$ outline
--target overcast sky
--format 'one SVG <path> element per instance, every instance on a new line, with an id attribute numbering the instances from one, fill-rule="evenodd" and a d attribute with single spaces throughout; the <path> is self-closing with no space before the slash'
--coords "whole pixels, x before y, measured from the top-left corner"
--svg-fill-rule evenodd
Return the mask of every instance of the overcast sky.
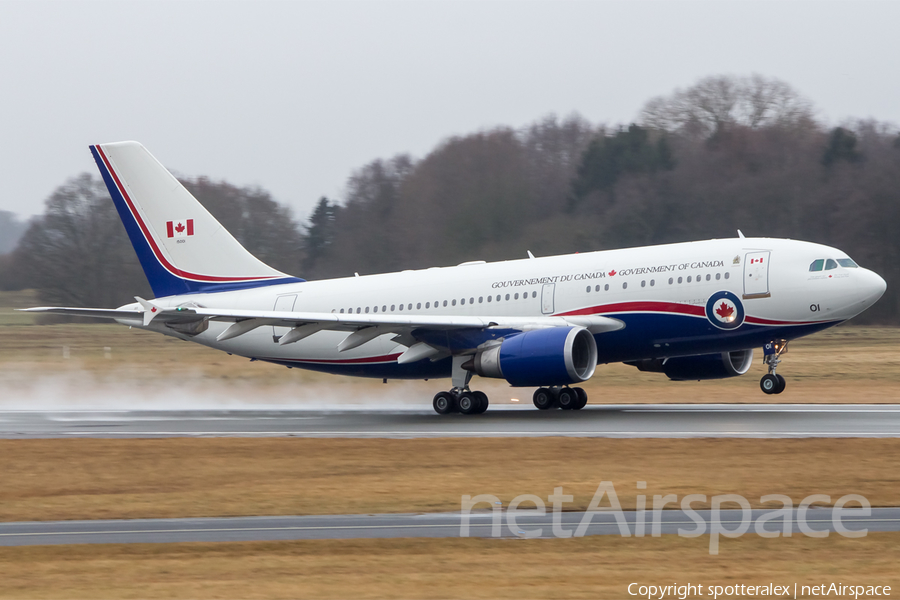
<path id="1" fill-rule="evenodd" d="M 339 199 L 349 173 L 373 159 L 406 152 L 420 158 L 444 138 L 498 125 L 523 126 L 547 114 L 579 113 L 594 123 L 623 123 L 635 119 L 644 101 L 713 74 L 760 74 L 785 80 L 814 102 L 821 119 L 833 124 L 855 117 L 900 123 L 900 2 L 748 2 L 726 1 L 531 2 L 345 1 L 313 2 L 137 2 L 0 0 L 0 209 L 27 215 L 41 213 L 44 199 L 70 176 L 95 169 L 87 144 L 132 139 L 140 141 L 169 168 L 188 176 L 202 175 L 266 189 L 304 220 L 320 195 Z"/>

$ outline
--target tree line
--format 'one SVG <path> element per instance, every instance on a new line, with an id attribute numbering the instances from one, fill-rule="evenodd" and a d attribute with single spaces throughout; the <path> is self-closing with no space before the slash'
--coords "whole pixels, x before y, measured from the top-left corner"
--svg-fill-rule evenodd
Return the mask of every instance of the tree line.
<path id="1" fill-rule="evenodd" d="M 500 127 L 447 139 L 420 160 L 407 155 L 374 160 L 350 174 L 342 201 L 322 197 L 304 223 L 299 223 L 263 189 L 238 187 L 202 178 L 182 180 L 186 187 L 255 255 L 284 272 L 313 279 L 448 265 L 476 259 L 499 260 L 525 257 L 526 250 L 542 255 L 735 236 L 738 228 L 747 236 L 786 237 L 823 243 L 846 250 L 857 262 L 880 273 L 889 282 L 886 296 L 860 320 L 875 323 L 900 323 L 900 238 L 894 231 L 900 220 L 900 137 L 895 126 L 860 119 L 834 128 L 816 120 L 813 105 L 784 82 L 763 77 L 714 76 L 646 103 L 635 122 L 627 126 L 595 125 L 576 115 L 561 119 L 551 115 L 521 129 Z M 113 306 L 130 301 L 135 293 L 151 293 L 110 200 L 99 178 L 84 174 L 65 183 L 48 198 L 45 213 L 33 222 L 13 253 L 0 260 L 0 286 L 34 287 L 47 303 Z"/>

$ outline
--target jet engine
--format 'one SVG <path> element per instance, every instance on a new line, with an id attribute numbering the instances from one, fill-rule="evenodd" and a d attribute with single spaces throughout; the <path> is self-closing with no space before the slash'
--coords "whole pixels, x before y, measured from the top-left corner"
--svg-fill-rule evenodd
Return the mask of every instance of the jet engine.
<path id="1" fill-rule="evenodd" d="M 506 379 L 512 386 L 550 386 L 584 382 L 592 376 L 596 368 L 598 353 L 594 337 L 585 327 L 554 327 L 529 331 L 506 338 L 499 344 L 479 351 L 472 359 L 461 366 L 466 369 L 476 372 L 479 376 Z"/>
<path id="2" fill-rule="evenodd" d="M 704 380 L 728 378 L 745 374 L 751 366 L 753 357 L 753 349 L 746 350 L 691 356 L 675 357 L 663 359 L 649 359 L 627 363 L 643 371 L 665 373 L 670 379 L 678 381 L 687 380 Z"/>

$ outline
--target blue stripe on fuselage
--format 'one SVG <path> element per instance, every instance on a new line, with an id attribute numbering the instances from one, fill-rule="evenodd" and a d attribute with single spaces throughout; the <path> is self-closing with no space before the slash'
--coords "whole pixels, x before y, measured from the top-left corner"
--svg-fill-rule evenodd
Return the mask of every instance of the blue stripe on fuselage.
<path id="1" fill-rule="evenodd" d="M 831 321 L 799 325 L 758 325 L 746 323 L 736 330 L 724 331 L 714 327 L 704 318 L 682 315 L 642 313 L 625 314 L 619 313 L 614 316 L 626 323 L 625 329 L 594 335 L 598 348 L 598 363 L 602 364 L 672 356 L 684 356 L 744 350 L 750 348 L 760 348 L 765 344 L 776 339 L 793 339 L 809 335 L 836 325 L 842 321 Z M 427 359 L 402 365 L 395 362 L 343 364 L 326 363 L 303 360 L 260 359 L 277 364 L 335 374 L 375 378 L 410 379 L 445 378 L 451 375 L 451 362 L 449 358 L 433 362 Z M 463 338 L 456 339 L 469 348 L 477 346 L 473 331 Z M 485 330 L 481 330 L 485 341 L 492 339 Z"/>

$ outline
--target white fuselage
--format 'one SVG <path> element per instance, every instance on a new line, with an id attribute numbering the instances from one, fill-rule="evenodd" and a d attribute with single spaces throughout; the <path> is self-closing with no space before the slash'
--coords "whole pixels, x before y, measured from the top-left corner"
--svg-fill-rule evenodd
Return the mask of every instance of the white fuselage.
<path id="1" fill-rule="evenodd" d="M 810 272 L 810 265 L 818 259 L 847 260 L 845 252 L 822 245 L 782 239 L 734 238 L 489 263 L 467 263 L 460 266 L 269 286 L 237 291 L 172 296 L 155 300 L 158 305 L 170 307 L 192 303 L 206 308 L 401 315 L 538 317 L 575 314 L 608 316 L 625 322 L 623 330 L 597 336 L 600 363 L 758 347 L 772 339 L 801 337 L 848 319 L 872 305 L 884 292 L 884 280 L 866 268 L 840 267 Z M 233 354 L 302 367 L 361 375 L 411 377 L 436 376 L 431 368 L 396 370 L 396 357 L 406 349 L 387 333 L 351 350 L 340 352 L 337 346 L 349 333 L 341 331 L 321 331 L 294 344 L 279 345 L 276 340 L 288 329 L 264 326 L 234 339 L 215 341 L 227 325 L 211 321 L 207 330 L 190 337 L 154 323 L 147 328 L 187 339 Z M 725 290 L 741 299 L 746 313 L 743 325 L 733 330 L 720 330 L 703 311 L 712 295 Z"/>

